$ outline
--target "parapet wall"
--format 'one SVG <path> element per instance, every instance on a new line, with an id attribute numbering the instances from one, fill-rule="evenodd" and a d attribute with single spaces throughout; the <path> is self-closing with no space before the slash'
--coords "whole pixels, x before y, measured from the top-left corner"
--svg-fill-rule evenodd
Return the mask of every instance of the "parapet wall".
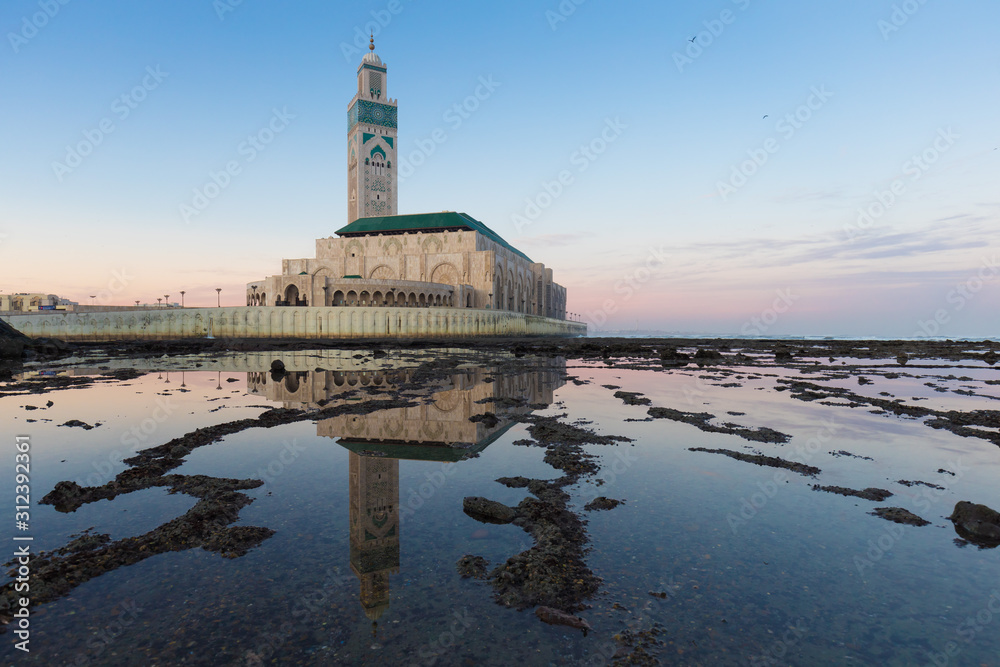
<path id="1" fill-rule="evenodd" d="M 220 308 L 178 308 L 99 313 L 36 313 L 12 315 L 0 318 L 28 336 L 57 338 L 68 341 L 90 342 L 136 340 L 157 340 L 206 337 L 257 338 L 443 338 L 489 336 L 586 336 L 586 324 L 512 312 L 461 308 L 351 307 L 224 307 Z"/>

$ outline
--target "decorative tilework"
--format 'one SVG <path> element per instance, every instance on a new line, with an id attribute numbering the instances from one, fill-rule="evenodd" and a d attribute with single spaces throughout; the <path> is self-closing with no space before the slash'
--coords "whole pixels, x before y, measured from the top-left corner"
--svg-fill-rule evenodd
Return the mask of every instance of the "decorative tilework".
<path id="1" fill-rule="evenodd" d="M 365 100 L 358 100 L 349 110 L 348 114 L 349 130 L 359 123 L 381 126 L 395 129 L 397 125 L 397 108 L 393 106 Z"/>

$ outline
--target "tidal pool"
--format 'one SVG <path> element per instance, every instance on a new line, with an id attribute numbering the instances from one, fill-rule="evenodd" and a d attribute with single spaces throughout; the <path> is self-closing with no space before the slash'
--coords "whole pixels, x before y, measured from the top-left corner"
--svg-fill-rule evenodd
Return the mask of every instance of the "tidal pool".
<path id="1" fill-rule="evenodd" d="M 979 362 L 913 361 L 904 368 L 891 359 L 800 359 L 780 366 L 752 355 L 708 365 L 595 361 L 456 350 L 368 353 L 321 350 L 135 360 L 84 358 L 30 369 L 0 387 L 0 408 L 7 447 L 2 473 L 13 480 L 16 436 L 30 438 L 30 521 L 27 530 L 8 529 L 10 552 L 23 543 L 46 556 L 30 563 L 30 654 L 17 650 L 16 620 L 2 637 L 4 662 L 29 665 L 292 664 L 509 665 L 697 664 L 1000 665 L 1000 550 L 962 538 L 947 518 L 960 499 L 1000 508 L 998 432 L 985 417 L 1000 409 L 1000 371 Z M 514 507 L 539 493 L 527 480 L 563 480 L 567 512 L 582 519 L 584 569 L 600 581 L 595 593 L 562 606 L 591 629 L 542 623 L 532 607 L 505 606 L 495 596 L 496 567 L 533 549 L 537 539 L 522 523 L 491 523 L 462 510 L 465 497 L 481 497 Z M 555 468 L 561 435 L 552 425 L 614 438 L 602 445 L 584 442 Z M 876 507 L 902 507 L 931 523 L 925 526 L 901 525 L 870 514 Z M 813 486 L 884 489 L 893 495 L 881 503 L 817 490 Z M 777 458 L 819 469 L 812 475 L 736 459 L 731 454 Z M 487 561 L 482 578 L 461 576 L 456 564 L 467 555 Z M 8 616 L 16 606 L 14 570 L 2 588 Z M 573 600 L 580 581 L 560 582 L 559 601 Z M 624 501 L 611 510 L 584 509 L 598 497 Z"/>

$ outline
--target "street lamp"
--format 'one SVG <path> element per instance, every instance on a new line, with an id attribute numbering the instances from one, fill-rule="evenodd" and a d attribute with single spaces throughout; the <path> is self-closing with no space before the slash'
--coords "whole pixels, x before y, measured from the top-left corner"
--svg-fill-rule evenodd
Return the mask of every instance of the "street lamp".
<path id="1" fill-rule="evenodd" d="M 215 288 L 217 292 L 217 307 L 221 307 L 221 294 L 222 288 Z"/>
<path id="2" fill-rule="evenodd" d="M 158 307 L 161 305 L 162 298 L 157 297 Z"/>
<path id="3" fill-rule="evenodd" d="M 166 307 L 169 307 L 169 294 L 165 294 L 164 297 L 164 302 Z"/>
<path id="4" fill-rule="evenodd" d="M 324 292 L 324 306 L 328 306 L 330 305 L 328 301 L 328 292 L 329 286 L 325 284 L 322 288 Z M 252 287 L 256 293 L 256 286 Z"/>
<path id="5" fill-rule="evenodd" d="M 136 307 L 138 308 L 140 302 L 139 300 L 135 300 Z"/>
<path id="6" fill-rule="evenodd" d="M 95 303 L 96 295 L 90 295 L 90 297 L 92 300 L 92 306 L 96 304 Z"/>
<path id="7" fill-rule="evenodd" d="M 184 299 L 185 291 L 183 290 L 181 291 L 180 291 L 182 302 L 181 306 L 183 309 L 184 305 Z"/>

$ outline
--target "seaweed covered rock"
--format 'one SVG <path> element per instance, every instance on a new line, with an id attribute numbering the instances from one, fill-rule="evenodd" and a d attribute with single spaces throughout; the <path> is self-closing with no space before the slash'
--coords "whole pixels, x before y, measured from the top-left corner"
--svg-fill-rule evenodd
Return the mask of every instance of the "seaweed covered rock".
<path id="1" fill-rule="evenodd" d="M 485 522 L 501 524 L 511 523 L 517 514 L 514 509 L 499 502 L 480 497 L 466 497 L 463 501 L 463 508 L 466 514 L 477 520 Z"/>
<path id="2" fill-rule="evenodd" d="M 956 531 L 962 538 L 981 546 L 994 547 L 1000 545 L 1000 513 L 985 505 L 972 503 L 968 501 L 958 501 L 949 519 L 954 523 Z"/>
<path id="3" fill-rule="evenodd" d="M 535 613 L 538 618 L 547 624 L 562 625 L 583 630 L 585 636 L 591 627 L 587 621 L 577 616 L 546 606 L 541 606 L 536 608 Z"/>
<path id="4" fill-rule="evenodd" d="M 0 359 L 21 359 L 25 346 L 30 343 L 30 339 L 26 336 L 12 327 L 4 321 L 0 320 Z"/>
<path id="5" fill-rule="evenodd" d="M 930 522 L 903 508 L 895 507 L 880 507 L 869 513 L 869 514 L 880 517 L 893 522 L 907 525 L 920 526 L 925 526 L 930 524 Z"/>

